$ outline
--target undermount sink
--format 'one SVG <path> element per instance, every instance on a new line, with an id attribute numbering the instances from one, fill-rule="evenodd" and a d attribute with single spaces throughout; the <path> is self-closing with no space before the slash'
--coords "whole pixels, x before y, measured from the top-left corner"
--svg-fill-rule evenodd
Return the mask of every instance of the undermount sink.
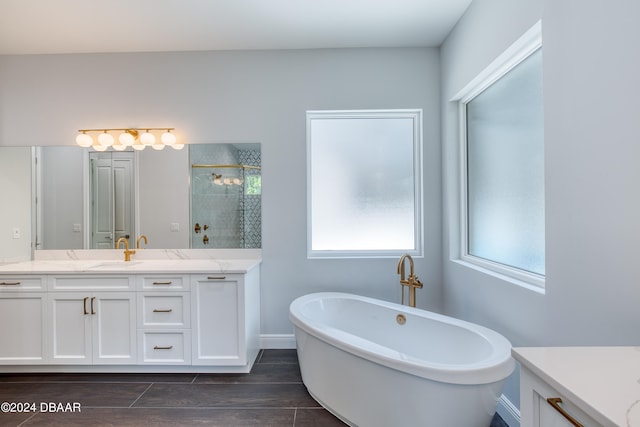
<path id="1" fill-rule="evenodd" d="M 96 269 L 120 269 L 134 266 L 140 263 L 139 261 L 127 261 L 121 260 L 113 261 L 102 261 L 85 266 L 87 270 Z"/>

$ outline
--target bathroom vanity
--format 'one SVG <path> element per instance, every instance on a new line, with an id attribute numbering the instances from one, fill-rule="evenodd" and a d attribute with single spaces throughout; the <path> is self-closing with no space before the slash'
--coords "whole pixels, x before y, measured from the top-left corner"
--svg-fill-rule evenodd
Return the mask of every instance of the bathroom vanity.
<path id="1" fill-rule="evenodd" d="M 0 372 L 249 372 L 259 351 L 260 319 L 260 257 L 249 251 L 249 256 L 231 258 L 222 251 L 192 250 L 170 251 L 139 250 L 129 263 L 123 260 L 121 251 L 102 250 L 98 251 L 40 251 L 40 259 L 0 266 Z"/>
<path id="2" fill-rule="evenodd" d="M 539 347 L 535 348 L 512 348 L 513 357 L 521 363 L 520 401 L 521 427 L 563 427 L 567 426 L 640 427 L 640 347 Z"/>

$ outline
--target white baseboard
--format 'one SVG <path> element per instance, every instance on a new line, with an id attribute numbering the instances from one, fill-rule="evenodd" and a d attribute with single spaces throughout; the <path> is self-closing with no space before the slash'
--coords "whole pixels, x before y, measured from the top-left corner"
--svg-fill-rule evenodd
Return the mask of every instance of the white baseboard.
<path id="1" fill-rule="evenodd" d="M 497 412 L 509 427 L 520 427 L 520 414 L 519 409 L 514 406 L 503 394 L 499 397 L 497 408 Z"/>
<path id="2" fill-rule="evenodd" d="M 265 349 L 295 349 L 296 347 L 295 334 L 264 334 L 260 336 L 260 348 Z"/>

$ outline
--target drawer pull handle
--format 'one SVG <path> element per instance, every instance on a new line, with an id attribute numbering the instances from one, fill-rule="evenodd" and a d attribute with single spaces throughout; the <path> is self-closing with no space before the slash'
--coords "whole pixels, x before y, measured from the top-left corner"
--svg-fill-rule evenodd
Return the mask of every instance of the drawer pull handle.
<path id="1" fill-rule="evenodd" d="M 169 346 L 154 346 L 154 350 L 170 350 L 174 347 L 171 345 Z"/>
<path id="2" fill-rule="evenodd" d="M 89 314 L 87 310 L 87 299 L 88 301 L 89 297 L 84 297 L 83 299 L 83 303 L 84 315 L 85 315 Z"/>
<path id="3" fill-rule="evenodd" d="M 564 417 L 575 427 L 585 427 L 574 418 L 559 405 L 563 402 L 561 398 L 547 398 L 547 402 L 555 409 Z"/>
<path id="4" fill-rule="evenodd" d="M 19 282 L 1 282 L 0 285 L 3 285 L 16 286 L 21 284 L 21 282 L 17 281 Z"/>
<path id="5" fill-rule="evenodd" d="M 154 280 L 153 285 L 171 285 L 172 283 L 172 281 L 161 282 L 155 281 Z"/>
<path id="6" fill-rule="evenodd" d="M 92 297 L 91 300 L 91 314 L 94 315 L 96 314 L 94 307 L 94 303 L 96 298 L 94 297 Z"/>
<path id="7" fill-rule="evenodd" d="M 226 279 L 226 276 L 211 276 L 207 277 L 207 280 L 222 280 Z"/>
<path id="8" fill-rule="evenodd" d="M 168 313 L 172 312 L 172 309 L 153 309 L 153 312 L 156 313 Z"/>

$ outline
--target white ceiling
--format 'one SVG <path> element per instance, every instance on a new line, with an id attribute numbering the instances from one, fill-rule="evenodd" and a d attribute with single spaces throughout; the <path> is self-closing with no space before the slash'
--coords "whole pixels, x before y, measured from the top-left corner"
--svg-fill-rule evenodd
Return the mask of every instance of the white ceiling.
<path id="1" fill-rule="evenodd" d="M 0 0 L 0 54 L 26 54 L 167 51 L 258 49 L 345 48 L 350 47 L 410 47 L 439 46 L 469 5 L 472 0 Z"/>

